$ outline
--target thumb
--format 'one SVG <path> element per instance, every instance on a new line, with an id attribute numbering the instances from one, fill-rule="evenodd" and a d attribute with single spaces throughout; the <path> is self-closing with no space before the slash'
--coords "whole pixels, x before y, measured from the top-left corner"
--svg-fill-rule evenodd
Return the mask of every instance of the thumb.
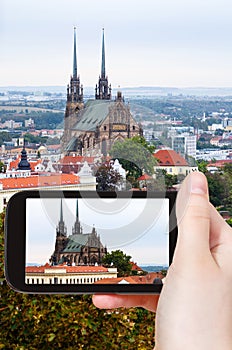
<path id="1" fill-rule="evenodd" d="M 176 207 L 178 230 L 178 239 L 174 257 L 175 261 L 180 260 L 182 264 L 186 264 L 189 266 L 192 262 L 196 267 L 196 264 L 202 264 L 205 259 L 210 255 L 209 238 L 210 224 L 210 208 L 208 196 L 208 186 L 206 178 L 201 172 L 194 172 L 187 176 L 183 183 L 179 193 L 178 192 Z"/>

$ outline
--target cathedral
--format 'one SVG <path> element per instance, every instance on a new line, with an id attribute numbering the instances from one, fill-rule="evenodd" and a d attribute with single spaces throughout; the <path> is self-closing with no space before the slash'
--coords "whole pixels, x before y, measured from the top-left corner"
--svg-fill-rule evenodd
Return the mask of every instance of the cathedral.
<path id="1" fill-rule="evenodd" d="M 67 88 L 67 99 L 64 123 L 64 133 L 62 141 L 62 150 L 63 154 L 68 155 L 76 154 L 86 156 L 102 155 L 106 156 L 109 152 L 114 142 L 126 139 L 138 135 L 142 135 L 143 132 L 140 124 L 135 121 L 130 111 L 129 105 L 125 103 L 122 93 L 118 91 L 117 95 L 113 100 L 111 85 L 106 74 L 105 57 L 105 49 L 104 30 L 103 28 L 102 44 L 101 72 L 95 90 L 95 98 L 84 103 L 83 92 L 83 87 L 80 82 L 80 78 L 77 72 L 76 37 L 76 30 L 74 27 L 74 45 L 73 68 L 73 75 L 71 76 L 70 83 Z"/>
<path id="2" fill-rule="evenodd" d="M 62 200 L 61 198 L 60 211 L 60 218 L 56 230 L 56 236 L 55 249 L 53 254 L 50 260 L 52 265 L 56 265 L 60 264 L 65 263 L 72 266 L 81 265 L 96 265 L 94 264 L 102 265 L 102 258 L 107 254 L 107 248 L 102 245 L 99 235 L 98 236 L 96 230 L 93 226 L 92 232 L 88 233 L 83 233 L 83 229 L 79 220 L 78 199 L 76 205 L 76 220 L 72 229 L 72 234 L 67 236 L 67 228 L 65 224 L 63 216 L 63 211 Z"/>

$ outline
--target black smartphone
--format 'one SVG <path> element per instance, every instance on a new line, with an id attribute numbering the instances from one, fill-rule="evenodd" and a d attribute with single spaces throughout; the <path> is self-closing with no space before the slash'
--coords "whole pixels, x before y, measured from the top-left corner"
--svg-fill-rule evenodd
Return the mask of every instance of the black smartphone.
<path id="1" fill-rule="evenodd" d="M 177 238 L 177 229 L 175 209 L 176 192 L 127 191 L 109 192 L 81 191 L 26 191 L 15 194 L 9 201 L 6 213 L 5 236 L 5 273 L 8 284 L 16 291 L 27 293 L 152 293 L 160 293 L 163 285 L 162 281 L 172 260 Z"/>

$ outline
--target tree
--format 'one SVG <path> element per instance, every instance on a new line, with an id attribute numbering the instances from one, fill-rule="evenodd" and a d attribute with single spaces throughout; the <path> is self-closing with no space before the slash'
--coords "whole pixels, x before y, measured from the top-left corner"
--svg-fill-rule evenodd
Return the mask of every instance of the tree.
<path id="1" fill-rule="evenodd" d="M 113 159 L 118 159 L 122 166 L 127 172 L 127 178 L 130 177 L 136 179 L 142 175 L 143 171 L 150 175 L 154 174 L 154 167 L 157 163 L 157 162 L 153 155 L 154 147 L 149 145 L 144 138 L 139 136 L 135 136 L 135 137 L 121 141 L 116 141 L 111 149 L 110 154 Z"/>
<path id="2" fill-rule="evenodd" d="M 95 174 L 96 178 L 97 186 L 97 190 L 100 191 L 114 191 L 117 189 L 117 185 L 119 186 L 122 180 L 121 176 L 118 172 L 113 169 L 112 165 L 108 163 L 105 164 L 101 165 L 97 170 Z"/>
<path id="3" fill-rule="evenodd" d="M 178 176 L 174 174 L 175 175 L 170 174 L 169 175 L 165 169 L 160 169 L 156 170 L 156 179 L 160 181 L 160 184 L 166 185 L 164 189 L 168 189 L 172 188 L 173 185 L 178 183 L 179 181 Z"/>
<path id="4" fill-rule="evenodd" d="M 208 170 L 207 169 L 208 162 L 204 160 L 198 160 L 197 162 L 198 170 L 201 172 L 205 174 Z"/>
<path id="5" fill-rule="evenodd" d="M 115 250 L 117 251 L 112 251 L 111 253 L 107 253 L 103 259 L 103 265 L 109 267 L 116 267 L 118 271 L 118 275 L 119 277 L 123 276 L 127 276 L 131 274 L 131 270 L 132 266 L 130 262 L 131 256 L 129 256 L 123 253 L 123 251 L 119 250 Z"/>
<path id="6" fill-rule="evenodd" d="M 0 161 L 0 173 L 4 173 L 6 171 L 6 167 L 2 161 Z"/>
<path id="7" fill-rule="evenodd" d="M 11 141 L 12 139 L 11 135 L 10 134 L 10 133 L 3 131 L 4 132 L 0 132 L 0 145 L 1 145 L 5 142 Z"/>

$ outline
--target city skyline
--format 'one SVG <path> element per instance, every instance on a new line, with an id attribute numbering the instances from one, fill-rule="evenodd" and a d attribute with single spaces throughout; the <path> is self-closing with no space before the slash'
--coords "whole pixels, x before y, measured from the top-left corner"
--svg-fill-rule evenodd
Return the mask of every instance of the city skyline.
<path id="1" fill-rule="evenodd" d="M 179 0 L 164 2 L 160 1 L 145 0 L 141 7 L 141 2 L 129 0 L 113 2 L 88 0 L 83 3 L 79 1 L 70 0 L 67 4 L 65 0 L 36 1 L 22 0 L 3 0 L 0 5 L 1 18 L 0 31 L 0 39 L 2 50 L 0 62 L 2 68 L 0 86 L 20 86 L 53 85 L 66 86 L 69 82 L 69 78 L 72 71 L 73 43 L 73 27 L 77 26 L 77 55 L 78 73 L 84 87 L 95 86 L 100 72 L 102 27 L 105 29 L 106 63 L 106 72 L 114 90 L 118 87 L 153 86 L 175 86 L 179 87 L 200 86 L 231 87 L 231 77 L 227 72 L 231 71 L 232 49 L 229 30 L 232 5 L 228 0 L 212 1 L 207 0 L 203 3 L 198 0 L 186 2 Z"/>

